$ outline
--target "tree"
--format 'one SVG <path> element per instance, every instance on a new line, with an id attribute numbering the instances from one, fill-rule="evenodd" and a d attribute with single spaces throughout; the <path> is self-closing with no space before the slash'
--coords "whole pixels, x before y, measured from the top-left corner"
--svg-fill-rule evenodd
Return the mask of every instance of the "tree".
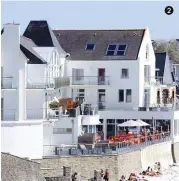
<path id="1" fill-rule="evenodd" d="M 174 63 L 179 63 L 179 44 L 176 40 L 172 40 L 170 41 L 153 41 L 152 43 L 155 53 L 159 53 L 166 52 L 168 53 L 169 57 L 173 62 Z"/>

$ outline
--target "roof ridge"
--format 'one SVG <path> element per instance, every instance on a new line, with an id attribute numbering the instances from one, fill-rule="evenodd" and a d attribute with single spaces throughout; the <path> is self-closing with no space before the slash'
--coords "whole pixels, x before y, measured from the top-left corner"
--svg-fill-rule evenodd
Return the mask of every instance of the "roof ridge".
<path id="1" fill-rule="evenodd" d="M 57 29 L 52 31 L 141 31 L 142 30 L 143 31 L 147 29 L 145 28 L 141 29 Z"/>
<path id="2" fill-rule="evenodd" d="M 30 160 L 29 159 L 17 156 L 6 152 L 1 152 L 1 154 L 9 155 L 20 159 L 28 161 L 33 163 L 40 164 L 40 163 Z"/>

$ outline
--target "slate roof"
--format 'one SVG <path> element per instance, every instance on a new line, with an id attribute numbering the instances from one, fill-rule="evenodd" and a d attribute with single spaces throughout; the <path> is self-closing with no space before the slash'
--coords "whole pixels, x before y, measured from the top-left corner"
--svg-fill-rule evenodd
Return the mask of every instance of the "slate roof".
<path id="1" fill-rule="evenodd" d="M 167 56 L 166 52 L 162 53 L 155 53 L 156 61 L 156 69 L 158 69 L 160 70 L 156 72 L 158 72 L 158 76 L 161 77 L 163 77 L 164 73 L 165 64 L 166 60 L 166 54 Z"/>
<path id="2" fill-rule="evenodd" d="M 40 164 L 26 159 L 22 158 L 6 153 L 1 153 L 1 177 L 2 181 L 45 181 L 45 179 L 42 174 L 40 168 Z"/>
<path id="3" fill-rule="evenodd" d="M 52 39 L 47 21 L 30 21 L 30 22 L 25 31 L 23 35 L 24 36 L 31 39 L 32 40 L 33 40 L 36 45 L 40 47 L 54 47 Z"/>
<path id="4" fill-rule="evenodd" d="M 138 57 L 138 55 L 145 31 L 145 29 L 133 29 L 129 30 L 53 30 L 53 31 L 57 38 L 61 46 L 64 50 L 66 52 L 70 54 L 70 59 L 73 60 L 121 60 L 119 59 L 126 60 L 136 60 Z M 105 56 L 107 49 L 107 48 L 109 44 L 116 44 L 127 45 L 127 50 L 125 56 Z M 94 51 L 87 51 L 85 50 L 86 44 L 95 44 L 95 48 Z"/>
<path id="5" fill-rule="evenodd" d="M 24 55 L 29 59 L 28 64 L 46 64 L 47 62 L 33 49 L 33 47 L 37 47 L 37 45 L 30 39 L 23 36 L 21 36 L 20 39 L 20 48 Z"/>
<path id="6" fill-rule="evenodd" d="M 159 77 L 163 77 L 164 75 L 165 66 L 167 55 L 167 53 L 165 52 L 161 53 L 155 53 L 156 61 L 156 69 L 158 69 L 160 70 L 157 70 L 156 75 L 157 76 L 158 74 Z M 171 69 L 171 76 L 174 83 L 175 81 L 174 74 Z M 170 59 L 169 61 L 171 62 Z"/>
<path id="7" fill-rule="evenodd" d="M 4 32 L 4 28 L 2 28 L 1 32 L 1 36 Z"/>

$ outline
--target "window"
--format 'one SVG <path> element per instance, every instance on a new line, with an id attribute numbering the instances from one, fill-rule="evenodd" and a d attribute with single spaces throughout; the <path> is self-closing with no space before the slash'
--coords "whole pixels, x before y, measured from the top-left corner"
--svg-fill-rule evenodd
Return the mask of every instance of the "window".
<path id="1" fill-rule="evenodd" d="M 124 56 L 126 48 L 126 45 L 119 45 L 117 51 L 116 55 L 119 56 Z"/>
<path id="2" fill-rule="evenodd" d="M 77 91 L 77 95 L 78 101 L 82 101 L 81 102 L 84 100 L 85 96 L 85 89 L 78 89 Z"/>
<path id="3" fill-rule="evenodd" d="M 126 102 L 129 102 L 127 103 L 132 102 L 132 90 L 131 89 L 127 89 L 126 92 Z"/>
<path id="4" fill-rule="evenodd" d="M 129 78 L 129 73 L 128 69 L 122 69 L 121 74 L 121 78 Z"/>
<path id="5" fill-rule="evenodd" d="M 94 50 L 95 46 L 95 44 L 87 44 L 86 47 L 85 51 L 86 50 Z"/>
<path id="6" fill-rule="evenodd" d="M 107 51 L 106 55 L 109 56 L 114 56 L 115 54 L 116 49 L 117 45 L 109 45 Z"/>
<path id="7" fill-rule="evenodd" d="M 124 56 L 126 51 L 126 47 L 128 46 L 125 45 L 108 45 L 107 52 L 106 51 L 106 56 Z"/>
<path id="8" fill-rule="evenodd" d="M 146 59 L 148 59 L 149 46 L 147 44 L 146 47 Z"/>
<path id="9" fill-rule="evenodd" d="M 119 90 L 119 102 L 124 102 L 124 90 L 120 89 L 122 90 Z"/>
<path id="10" fill-rule="evenodd" d="M 72 69 L 72 74 L 73 80 L 79 80 L 79 81 L 84 79 L 84 69 Z"/>
<path id="11" fill-rule="evenodd" d="M 72 128 L 53 128 L 53 134 L 71 134 L 72 132 Z"/>

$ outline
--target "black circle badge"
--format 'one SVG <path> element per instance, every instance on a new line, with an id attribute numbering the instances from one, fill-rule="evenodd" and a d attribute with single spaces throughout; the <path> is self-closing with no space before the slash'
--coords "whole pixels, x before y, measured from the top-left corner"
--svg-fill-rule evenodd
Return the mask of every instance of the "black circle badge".
<path id="1" fill-rule="evenodd" d="M 172 6 L 168 6 L 165 8 L 165 12 L 168 16 L 169 15 L 173 14 L 174 10 Z"/>

